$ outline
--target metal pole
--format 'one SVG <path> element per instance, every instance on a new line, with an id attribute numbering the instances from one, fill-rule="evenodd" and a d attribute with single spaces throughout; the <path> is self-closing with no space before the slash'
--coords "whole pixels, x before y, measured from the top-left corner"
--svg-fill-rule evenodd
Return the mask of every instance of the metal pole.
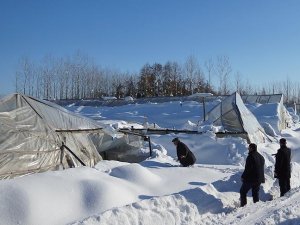
<path id="1" fill-rule="evenodd" d="M 64 149 L 64 142 L 62 142 L 62 144 L 60 148 L 61 152 L 60 157 L 60 163 L 63 168 L 64 169 L 65 169 L 63 163 Z"/>
<path id="2" fill-rule="evenodd" d="M 148 140 L 150 152 L 150 156 L 152 156 L 152 150 L 151 143 L 150 136 L 148 136 Z"/>
<path id="3" fill-rule="evenodd" d="M 144 136 L 144 141 L 148 141 L 150 153 L 150 156 L 152 156 L 152 152 L 151 141 L 149 136 Z"/>
<path id="4" fill-rule="evenodd" d="M 202 97 L 203 111 L 203 121 L 205 121 L 205 112 L 206 114 L 205 109 L 205 97 Z"/>
<path id="5" fill-rule="evenodd" d="M 64 144 L 61 146 L 63 147 L 71 153 L 83 166 L 86 166 L 86 164 L 72 151 L 69 147 Z"/>

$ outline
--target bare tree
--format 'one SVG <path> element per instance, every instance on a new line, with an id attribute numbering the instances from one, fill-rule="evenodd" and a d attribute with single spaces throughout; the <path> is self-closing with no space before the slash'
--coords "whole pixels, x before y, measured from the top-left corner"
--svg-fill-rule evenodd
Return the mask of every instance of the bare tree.
<path id="1" fill-rule="evenodd" d="M 22 93 L 23 89 L 22 91 L 22 81 L 23 77 L 22 76 L 22 72 L 20 71 L 16 71 L 15 78 L 15 92 L 18 93 Z"/>
<path id="2" fill-rule="evenodd" d="M 247 95 L 254 94 L 254 91 L 252 90 L 254 90 L 249 80 L 247 78 L 244 89 L 244 93 L 243 94 Z"/>
<path id="3" fill-rule="evenodd" d="M 172 79 L 172 64 L 171 62 L 167 62 L 163 67 L 163 90 L 164 96 L 170 96 L 172 93 L 172 87 L 171 83 Z"/>
<path id="4" fill-rule="evenodd" d="M 298 81 L 295 85 L 296 85 L 295 92 L 295 98 L 296 98 L 295 102 L 298 103 L 299 103 L 300 97 L 299 99 L 300 90 L 300 86 Z"/>
<path id="5" fill-rule="evenodd" d="M 137 75 L 130 75 L 128 74 L 125 79 L 125 95 L 128 96 L 136 96 L 137 94 Z"/>
<path id="6" fill-rule="evenodd" d="M 112 77 L 112 81 L 113 95 L 118 98 L 123 98 L 125 94 L 125 88 L 124 84 L 125 82 L 124 75 L 126 74 L 122 74 L 116 71 L 114 71 L 114 73 Z"/>
<path id="7" fill-rule="evenodd" d="M 219 56 L 217 59 L 216 69 L 218 77 L 219 77 L 219 94 L 223 94 L 226 95 L 230 93 L 230 87 L 229 89 L 230 79 L 230 74 L 232 70 L 231 65 L 229 59 L 229 57 L 225 56 Z"/>
<path id="8" fill-rule="evenodd" d="M 163 85 L 162 87 L 163 81 L 163 67 L 162 65 L 158 63 L 154 63 L 152 67 L 154 75 L 156 79 L 155 87 L 156 91 L 155 89 L 155 95 L 157 96 L 161 96 L 163 93 Z"/>
<path id="9" fill-rule="evenodd" d="M 20 69 L 16 74 L 16 82 L 20 83 L 18 84 L 16 84 L 16 91 L 18 91 L 24 94 L 32 95 L 33 93 L 33 84 L 32 82 L 34 77 L 35 69 L 33 63 L 27 57 L 23 57 L 20 61 Z"/>
<path id="10" fill-rule="evenodd" d="M 286 80 L 287 81 L 283 82 L 283 92 L 285 95 L 285 99 L 286 97 L 285 101 L 288 103 L 289 103 L 291 95 L 291 82 L 288 76 L 287 75 Z"/>
<path id="11" fill-rule="evenodd" d="M 235 73 L 235 91 L 236 91 L 241 94 L 243 94 L 243 84 L 242 79 L 242 75 L 239 71 Z"/>
<path id="12" fill-rule="evenodd" d="M 176 96 L 180 94 L 179 82 L 181 79 L 182 69 L 178 63 L 176 62 L 172 62 L 171 65 L 171 72 L 170 95 L 172 95 Z"/>
<path id="13" fill-rule="evenodd" d="M 300 96 L 299 83 L 294 82 L 287 77 L 285 81 L 271 81 L 265 85 L 257 86 L 253 86 L 249 80 L 243 82 L 241 72 L 236 72 L 234 76 L 234 81 L 230 83 L 230 76 L 232 72 L 231 65 L 227 56 L 219 56 L 215 62 L 211 58 L 205 61 L 204 65 L 205 69 L 205 74 L 202 70 L 194 56 L 189 56 L 183 65 L 169 61 L 163 65 L 158 63 L 150 64 L 145 64 L 141 69 L 140 73 L 136 74 L 127 72 L 125 73 L 109 68 L 103 68 L 97 65 L 93 64 L 92 60 L 84 54 L 78 52 L 71 57 L 57 58 L 48 55 L 39 63 L 35 64 L 27 57 L 20 58 L 20 65 L 15 75 L 15 91 L 41 98 L 54 99 L 87 98 L 97 98 L 106 95 L 114 95 L 118 97 L 123 97 L 127 95 L 134 96 L 140 95 L 151 96 L 188 95 L 196 92 L 208 92 L 222 94 L 230 94 L 230 84 L 237 91 L 242 94 L 272 94 L 283 93 L 285 97 L 285 102 L 299 102 Z M 212 75 L 218 76 L 219 84 L 218 90 L 213 89 Z M 206 80 L 205 75 L 209 78 Z"/>
<path id="14" fill-rule="evenodd" d="M 152 74 L 152 68 L 150 64 L 148 63 L 141 68 L 141 69 L 139 77 L 138 88 L 139 92 L 141 96 L 151 96 L 151 91 L 153 79 L 151 78 Z"/>
<path id="15" fill-rule="evenodd" d="M 186 78 L 187 79 L 188 89 L 191 95 L 192 94 L 193 94 L 194 89 L 195 85 L 195 77 L 199 70 L 199 65 L 195 57 L 196 56 L 189 56 L 186 61 L 184 65 L 184 69 Z"/>
<path id="16" fill-rule="evenodd" d="M 200 66 L 199 66 L 196 71 L 195 74 L 195 91 L 198 92 L 206 92 L 207 90 L 207 83 L 205 81 L 205 76 Z"/>
<path id="17" fill-rule="evenodd" d="M 37 81 L 42 90 L 41 91 L 37 91 L 43 96 L 43 98 L 49 99 L 53 98 L 54 94 L 53 91 L 54 79 L 55 71 L 54 73 L 55 65 L 54 59 L 52 56 L 48 55 L 43 59 L 42 64 L 39 68 L 39 72 L 37 73 L 40 81 Z"/>
<path id="18" fill-rule="evenodd" d="M 207 72 L 208 78 L 208 85 L 211 86 L 212 86 L 211 78 L 213 74 L 214 68 L 214 63 L 212 58 L 209 58 L 209 59 L 205 61 L 204 65 Z"/>

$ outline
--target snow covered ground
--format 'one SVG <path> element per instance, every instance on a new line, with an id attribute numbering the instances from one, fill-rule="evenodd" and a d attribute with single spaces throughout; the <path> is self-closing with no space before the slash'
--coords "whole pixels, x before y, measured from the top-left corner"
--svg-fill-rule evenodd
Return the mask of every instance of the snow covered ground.
<path id="1" fill-rule="evenodd" d="M 81 225 L 120 224 L 154 224 L 158 225 L 175 224 L 300 224 L 300 124 L 295 124 L 292 128 L 284 130 L 276 138 L 286 137 L 288 146 L 292 148 L 292 190 L 284 197 L 279 198 L 279 190 L 277 181 L 273 177 L 274 158 L 271 154 L 276 153 L 279 146 L 277 142 L 259 144 L 258 149 L 266 159 L 266 181 L 262 186 L 260 193 L 261 201 L 253 205 L 250 192 L 247 206 L 239 209 L 239 189 L 241 185 L 240 178 L 247 155 L 247 143 L 244 139 L 235 137 L 217 138 L 214 133 L 208 132 L 201 135 L 197 134 L 185 134 L 151 135 L 154 156 L 140 163 L 129 163 L 113 161 L 101 161 L 93 168 L 84 167 L 30 175 L 10 180 L 0 180 L 0 224 L 60 225 L 65 224 Z M 67 109 L 95 119 L 108 125 L 112 128 L 154 126 L 166 128 L 187 129 L 196 129 L 199 122 L 202 118 L 203 109 L 201 104 L 194 102 L 169 102 L 158 104 L 128 105 L 116 107 L 106 107 L 68 106 Z M 194 166 L 187 168 L 180 167 L 174 159 L 176 155 L 175 147 L 171 141 L 176 136 L 190 147 L 197 157 L 197 162 Z"/>

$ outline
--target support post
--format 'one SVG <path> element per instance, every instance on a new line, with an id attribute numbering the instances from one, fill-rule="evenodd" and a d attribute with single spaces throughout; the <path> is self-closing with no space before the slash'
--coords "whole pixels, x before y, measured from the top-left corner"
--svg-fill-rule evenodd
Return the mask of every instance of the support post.
<path id="1" fill-rule="evenodd" d="M 144 141 L 148 141 L 150 153 L 150 158 L 152 156 L 152 152 L 151 141 L 149 136 L 144 136 Z"/>
<path id="2" fill-rule="evenodd" d="M 63 141 L 62 144 L 60 147 L 61 152 L 60 157 L 60 163 L 63 169 L 65 169 L 63 163 L 64 149 L 64 147 L 65 145 Z"/>
<path id="3" fill-rule="evenodd" d="M 205 116 L 206 112 L 205 107 L 205 97 L 202 97 L 203 111 L 203 121 L 205 121 Z"/>

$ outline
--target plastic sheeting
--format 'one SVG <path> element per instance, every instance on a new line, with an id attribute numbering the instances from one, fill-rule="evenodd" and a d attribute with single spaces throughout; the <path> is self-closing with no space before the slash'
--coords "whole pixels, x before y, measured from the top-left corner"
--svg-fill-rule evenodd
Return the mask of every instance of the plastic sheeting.
<path id="1" fill-rule="evenodd" d="M 241 96 L 243 101 L 246 103 L 259 103 L 263 104 L 268 103 L 278 103 L 283 102 L 283 95 L 281 94 L 274 94 L 270 95 L 245 95 Z"/>
<path id="2" fill-rule="evenodd" d="M 65 109 L 52 103 L 38 100 L 33 98 L 18 94 L 13 94 L 5 98 L 0 101 L 0 178 L 9 178 L 26 174 L 58 169 L 60 166 L 65 168 L 79 166 L 80 164 L 75 155 L 87 166 L 94 166 L 101 158 L 99 152 L 106 149 L 102 149 L 103 142 L 107 141 L 111 142 L 113 138 L 102 130 L 102 128 L 96 122 L 69 112 Z M 63 143 L 75 154 L 73 155 L 67 148 L 62 148 Z"/>
<path id="3" fill-rule="evenodd" d="M 279 120 L 276 129 L 278 129 L 278 131 L 280 131 L 287 128 L 288 127 L 293 123 L 292 118 L 288 112 L 288 111 L 284 105 L 283 102 L 283 94 L 275 94 L 271 95 L 248 95 L 242 96 L 243 101 L 246 103 L 250 103 L 269 104 L 276 104 L 277 110 L 279 113 Z M 270 117 L 273 115 L 265 115 Z"/>
<path id="4" fill-rule="evenodd" d="M 247 133 L 250 142 L 256 143 L 260 143 L 265 142 L 266 137 L 264 130 L 259 123 L 255 117 L 247 108 L 242 101 L 241 97 L 238 93 L 234 93 L 223 100 L 216 106 L 210 111 L 206 115 L 206 120 L 216 126 L 223 126 L 225 132 L 242 133 Z"/>

